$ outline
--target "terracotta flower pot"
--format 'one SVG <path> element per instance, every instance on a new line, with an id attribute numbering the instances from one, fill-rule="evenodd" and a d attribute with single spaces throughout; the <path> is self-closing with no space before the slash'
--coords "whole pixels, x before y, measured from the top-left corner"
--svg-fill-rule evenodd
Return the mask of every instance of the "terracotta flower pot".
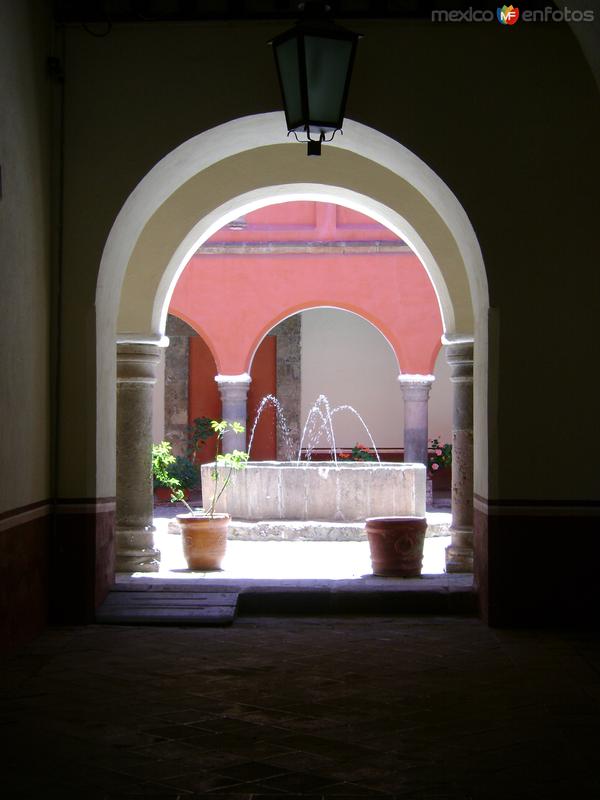
<path id="1" fill-rule="evenodd" d="M 382 576 L 399 577 L 417 577 L 421 574 L 425 533 L 427 526 L 427 521 L 425 517 L 404 516 L 399 517 L 375 517 L 366 519 L 366 530 L 370 546 L 373 574 Z"/>
<path id="2" fill-rule="evenodd" d="M 176 516 L 181 528 L 183 551 L 189 569 L 199 571 L 221 570 L 221 563 L 226 551 L 228 525 L 231 519 L 229 514 L 219 513 L 211 517 L 197 516 L 189 514 L 181 514 Z"/>

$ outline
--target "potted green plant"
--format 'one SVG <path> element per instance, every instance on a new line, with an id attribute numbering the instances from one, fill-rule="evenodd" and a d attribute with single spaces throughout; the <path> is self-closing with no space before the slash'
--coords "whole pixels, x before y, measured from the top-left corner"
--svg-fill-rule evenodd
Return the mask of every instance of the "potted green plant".
<path id="1" fill-rule="evenodd" d="M 202 508 L 194 509 L 189 505 L 180 486 L 172 485 L 171 502 L 181 501 L 188 508 L 188 513 L 178 514 L 177 519 L 181 527 L 183 550 L 189 569 L 203 571 L 220 569 L 222 560 L 226 552 L 227 530 L 231 518 L 229 514 L 215 511 L 217 502 L 231 481 L 235 471 L 243 469 L 248 461 L 248 453 L 236 450 L 230 453 L 220 454 L 220 449 L 223 436 L 228 429 L 238 433 L 244 431 L 244 427 L 238 422 L 211 420 L 211 426 L 216 436 L 216 454 L 214 467 L 211 472 L 213 491 L 209 500 Z"/>
<path id="2" fill-rule="evenodd" d="M 442 444 L 438 438 L 434 438 L 430 440 L 428 451 L 428 472 L 431 477 L 439 470 L 451 466 L 452 462 L 452 445 L 448 443 Z"/>
<path id="3" fill-rule="evenodd" d="M 172 445 L 167 441 L 163 441 L 152 446 L 152 463 L 153 485 L 155 497 L 158 502 L 168 502 L 173 488 L 178 488 L 182 490 L 187 499 L 190 491 L 198 486 L 200 476 L 198 467 L 189 457 L 180 455 L 176 456 L 172 452 Z"/>
<path id="4" fill-rule="evenodd" d="M 430 504 L 433 500 L 433 480 L 435 476 L 439 476 L 441 471 L 445 470 L 451 467 L 452 461 L 452 445 L 449 443 L 442 444 L 438 436 L 430 440 L 428 447 L 428 457 L 426 483 L 427 483 L 427 494 L 426 501 Z"/>

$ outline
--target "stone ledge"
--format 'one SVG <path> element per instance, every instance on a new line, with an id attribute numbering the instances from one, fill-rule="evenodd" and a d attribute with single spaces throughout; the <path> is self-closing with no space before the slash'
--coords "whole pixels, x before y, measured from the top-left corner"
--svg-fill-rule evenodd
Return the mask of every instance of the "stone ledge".
<path id="1" fill-rule="evenodd" d="M 237 519 L 230 522 L 227 539 L 241 541 L 366 541 L 365 523 L 340 523 L 325 521 L 279 520 L 246 521 Z M 427 537 L 449 536 L 450 519 L 448 514 L 434 514 L 428 514 Z M 174 518 L 169 522 L 168 529 L 170 534 L 180 534 L 179 522 Z"/>

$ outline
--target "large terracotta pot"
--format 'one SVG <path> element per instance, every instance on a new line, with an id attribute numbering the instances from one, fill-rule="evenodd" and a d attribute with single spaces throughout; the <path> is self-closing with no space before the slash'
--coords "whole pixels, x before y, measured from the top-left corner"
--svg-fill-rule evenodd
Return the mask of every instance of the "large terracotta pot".
<path id="1" fill-rule="evenodd" d="M 404 516 L 396 517 L 374 517 L 366 519 L 366 530 L 370 546 L 373 574 L 382 576 L 399 577 L 417 577 L 421 575 L 424 541 L 427 525 L 426 517 Z"/>
<path id="2" fill-rule="evenodd" d="M 182 542 L 184 555 L 189 568 L 196 571 L 207 571 L 221 569 L 221 563 L 226 551 L 227 535 L 227 529 L 231 518 L 229 514 L 219 513 L 211 517 L 207 517 L 184 514 L 177 515 L 177 519 L 181 527 Z"/>

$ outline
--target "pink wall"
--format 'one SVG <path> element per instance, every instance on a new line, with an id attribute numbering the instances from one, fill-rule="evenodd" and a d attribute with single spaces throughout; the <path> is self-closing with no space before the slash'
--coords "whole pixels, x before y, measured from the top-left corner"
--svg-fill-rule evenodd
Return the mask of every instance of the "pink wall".
<path id="1" fill-rule="evenodd" d="M 234 229 L 235 223 L 231 223 L 221 229 L 208 240 L 207 244 L 222 243 L 276 241 L 280 242 L 299 241 L 376 241 L 399 242 L 398 237 L 391 231 L 367 216 L 347 208 L 330 203 L 306 201 L 304 202 L 288 202 L 264 207 L 248 214 L 241 218 L 244 229 Z"/>
<path id="2" fill-rule="evenodd" d="M 188 418 L 190 422 L 198 417 L 206 416 L 212 419 L 221 419 L 221 402 L 217 384 L 214 379 L 216 372 L 215 364 L 211 354 L 202 337 L 190 337 L 189 371 Z M 248 395 L 248 420 L 241 421 L 247 425 L 251 425 L 261 400 L 266 395 L 276 393 L 276 337 L 266 337 L 261 344 L 252 365 L 250 389 Z M 261 416 L 261 423 L 257 428 L 252 450 L 254 460 L 276 459 L 275 414 L 271 407 L 267 407 Z M 212 438 L 199 453 L 199 463 L 205 463 L 214 459 L 214 442 Z M 251 432 L 248 426 L 247 431 L 248 438 Z"/>
<path id="3" fill-rule="evenodd" d="M 304 309 L 331 306 L 355 312 L 375 325 L 388 340 L 394 350 L 403 373 L 432 373 L 440 344 L 442 325 L 437 300 L 429 278 L 416 256 L 410 252 L 393 254 L 377 252 L 375 242 L 401 242 L 389 230 L 359 213 L 330 204 L 306 202 L 271 206 L 246 215 L 243 230 L 221 229 L 207 242 L 208 246 L 229 243 L 261 243 L 267 250 L 269 242 L 370 242 L 364 252 L 307 254 L 303 253 L 277 254 L 200 254 L 194 255 L 180 277 L 171 300 L 170 312 L 185 320 L 201 334 L 210 349 L 220 374 L 239 374 L 250 370 L 253 355 L 263 337 L 277 322 Z"/>

